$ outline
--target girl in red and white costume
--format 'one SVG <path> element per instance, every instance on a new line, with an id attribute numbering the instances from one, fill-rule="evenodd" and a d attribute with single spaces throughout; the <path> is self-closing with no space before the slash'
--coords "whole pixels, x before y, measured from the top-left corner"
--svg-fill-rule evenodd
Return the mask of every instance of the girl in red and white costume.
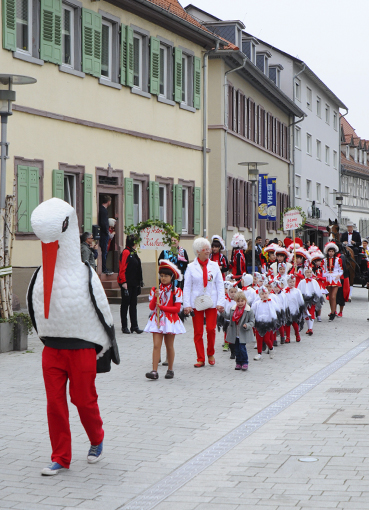
<path id="1" fill-rule="evenodd" d="M 204 314 L 206 318 L 207 344 L 207 354 L 209 365 L 215 365 L 215 358 L 214 360 L 217 314 L 218 310 L 221 314 L 224 310 L 225 300 L 223 279 L 218 264 L 209 260 L 211 249 L 209 241 L 204 238 L 197 238 L 193 244 L 193 248 L 196 258 L 187 268 L 183 294 L 184 306 L 184 312 L 186 315 L 193 311 L 194 341 L 197 354 L 197 363 L 193 364 L 196 369 L 205 365 L 205 354 L 203 338 L 204 320 Z M 196 304 L 196 298 L 204 295 L 209 296 L 212 302 L 212 306 L 204 310 L 198 310 L 195 308 Z"/>
<path id="2" fill-rule="evenodd" d="M 212 238 L 211 249 L 212 247 L 212 252 L 209 259 L 213 261 L 218 263 L 222 275 L 224 281 L 228 270 L 228 261 L 225 255 L 220 252 L 225 249 L 225 243 L 223 239 L 218 235 L 214 235 Z"/>
<path id="3" fill-rule="evenodd" d="M 242 234 L 238 233 L 234 234 L 231 242 L 232 250 L 231 259 L 229 265 L 229 269 L 231 270 L 233 278 L 239 281 L 244 273 L 246 272 L 246 260 L 244 251 L 247 246 L 246 240 Z"/>
<path id="4" fill-rule="evenodd" d="M 301 341 L 300 332 L 303 328 L 305 307 L 305 303 L 300 290 L 295 287 L 296 283 L 296 279 L 294 275 L 290 274 L 287 280 L 288 286 L 284 290 L 286 298 L 286 323 L 285 328 L 286 338 L 285 343 L 290 343 L 290 329 L 292 324 L 295 333 L 296 343 Z"/>
<path id="5" fill-rule="evenodd" d="M 305 333 L 311 336 L 313 333 L 313 327 L 315 316 L 315 311 L 320 309 L 324 303 L 324 299 L 320 288 L 318 283 L 313 277 L 313 272 L 310 266 L 305 269 L 305 279 L 301 280 L 297 288 L 301 291 L 307 309 L 306 312 L 306 319 L 308 322 L 308 329 Z"/>
<path id="6" fill-rule="evenodd" d="M 309 249 L 309 253 L 312 266 L 313 273 L 313 277 L 317 282 L 320 288 L 321 292 L 323 296 L 328 294 L 328 291 L 326 289 L 326 284 L 327 282 L 323 275 L 322 263 L 324 256 L 320 250 L 315 245 Z M 318 322 L 321 322 L 321 309 L 316 311 L 316 317 Z"/>
<path id="7" fill-rule="evenodd" d="M 238 291 L 237 283 L 230 280 L 224 282 L 225 292 L 225 304 L 224 308 L 225 312 L 225 315 L 229 315 L 232 307 L 237 305 L 234 299 Z M 226 341 L 227 331 L 229 324 L 229 320 L 225 319 L 222 314 L 218 313 L 218 317 L 223 318 L 223 326 L 224 338 L 223 351 L 231 350 L 231 359 L 235 359 L 234 350 L 234 344 L 230 344 Z"/>
<path id="8" fill-rule="evenodd" d="M 167 352 L 168 370 L 165 379 L 171 379 L 174 377 L 173 366 L 175 353 L 174 350 L 174 341 L 175 335 L 185 333 L 186 331 L 183 324 L 178 315 L 183 301 L 182 292 L 180 288 L 175 286 L 175 280 L 182 281 L 182 273 L 173 263 L 163 258 L 160 262 L 159 270 L 160 282 L 159 289 L 153 287 L 149 296 L 149 306 L 151 313 L 147 324 L 144 330 L 146 332 L 153 333 L 153 371 L 146 373 L 146 377 L 150 379 L 158 379 L 159 377 L 157 370 L 160 359 L 160 355 L 163 338 L 165 343 Z M 159 308 L 159 325 L 157 318 L 157 311 Z"/>
<path id="9" fill-rule="evenodd" d="M 255 325 L 257 344 L 257 353 L 254 358 L 255 362 L 262 358 L 262 351 L 263 343 L 264 341 L 269 350 L 269 355 L 271 359 L 274 355 L 273 341 L 273 337 L 272 333 L 277 329 L 278 321 L 276 305 L 274 301 L 270 298 L 269 293 L 266 287 L 264 286 L 259 288 L 259 299 L 255 300 L 252 307 L 251 307 L 254 313 L 255 319 Z"/>
<path id="10" fill-rule="evenodd" d="M 284 263 L 286 267 L 287 273 L 289 272 L 292 267 L 292 264 L 288 262 L 289 255 L 290 255 L 287 249 L 283 247 L 279 246 L 278 246 L 275 251 L 276 258 L 276 262 L 272 263 L 270 267 L 273 271 L 273 276 L 278 277 L 279 270 L 281 263 Z"/>
<path id="11" fill-rule="evenodd" d="M 326 284 L 329 295 L 329 301 L 331 309 L 331 313 L 329 315 L 329 320 L 330 322 L 334 320 L 336 311 L 336 301 L 337 291 L 341 284 L 340 278 L 343 273 L 342 261 L 338 255 L 338 248 L 336 244 L 332 242 L 330 242 L 325 245 L 324 250 L 326 257 L 324 260 L 323 271 L 323 276 L 327 279 L 327 284 Z"/>
<path id="12" fill-rule="evenodd" d="M 267 259 L 264 257 L 261 258 L 261 272 L 264 274 L 273 274 L 273 269 L 272 271 L 271 266 L 275 263 L 276 259 L 276 256 L 275 251 L 280 247 L 276 244 L 272 243 L 270 244 L 264 248 L 264 253 L 267 254 Z"/>
<path id="13" fill-rule="evenodd" d="M 278 330 L 280 335 L 280 343 L 283 344 L 285 343 L 285 334 L 286 312 L 286 296 L 284 292 L 282 292 L 285 286 L 284 281 L 275 279 L 271 285 L 275 296 L 275 300 L 277 301 L 280 312 L 279 322 L 279 326 Z"/>

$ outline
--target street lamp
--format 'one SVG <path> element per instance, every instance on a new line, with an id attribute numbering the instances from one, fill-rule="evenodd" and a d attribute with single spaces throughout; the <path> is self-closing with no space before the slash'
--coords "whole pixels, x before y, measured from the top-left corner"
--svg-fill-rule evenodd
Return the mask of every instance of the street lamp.
<path id="1" fill-rule="evenodd" d="M 256 217 L 256 184 L 258 180 L 259 171 L 257 166 L 263 166 L 269 164 L 265 162 L 242 162 L 238 165 L 248 167 L 248 179 L 251 183 L 252 189 L 252 269 L 253 273 L 255 269 L 255 239 Z"/>
<path id="2" fill-rule="evenodd" d="M 0 105 L 1 127 L 1 140 L 0 144 L 1 148 L 1 169 L 0 192 L 0 234 L 2 234 L 2 226 L 5 210 L 6 182 L 6 159 L 8 159 L 7 125 L 8 116 L 12 114 L 12 103 L 16 98 L 16 93 L 12 89 L 12 85 L 19 85 L 36 83 L 36 79 L 31 77 L 18 75 L 6 74 L 0 74 Z"/>

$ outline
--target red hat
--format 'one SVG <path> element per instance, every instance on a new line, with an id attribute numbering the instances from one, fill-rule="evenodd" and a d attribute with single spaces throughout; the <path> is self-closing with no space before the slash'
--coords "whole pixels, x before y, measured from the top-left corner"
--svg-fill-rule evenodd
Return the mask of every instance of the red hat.
<path id="1" fill-rule="evenodd" d="M 287 258 L 289 255 L 289 253 L 286 248 L 282 247 L 278 247 L 275 251 L 276 256 L 278 254 L 282 254 L 286 256 Z"/>
<path id="2" fill-rule="evenodd" d="M 159 267 L 159 274 L 161 268 L 166 268 L 171 270 L 176 280 L 181 281 L 183 278 L 181 271 L 179 270 L 175 264 L 166 259 L 162 259 L 160 262 Z"/>

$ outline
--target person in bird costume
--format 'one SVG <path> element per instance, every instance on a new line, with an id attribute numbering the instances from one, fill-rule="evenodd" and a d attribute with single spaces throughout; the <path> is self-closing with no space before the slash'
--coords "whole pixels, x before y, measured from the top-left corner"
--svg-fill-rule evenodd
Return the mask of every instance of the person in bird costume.
<path id="1" fill-rule="evenodd" d="M 313 329 L 316 311 L 321 309 L 321 308 L 324 303 L 324 298 L 318 283 L 313 277 L 313 270 L 310 264 L 305 270 L 305 279 L 300 280 L 300 283 L 298 284 L 298 288 L 301 292 L 306 306 L 305 318 L 308 323 L 308 328 L 306 332 L 307 335 L 313 335 Z"/>
<path id="2" fill-rule="evenodd" d="M 71 439 L 66 391 L 68 379 L 71 402 L 77 407 L 80 418 L 91 444 L 87 457 L 88 463 L 94 463 L 102 459 L 104 432 L 98 404 L 95 383 L 96 373 L 110 371 L 112 361 L 117 364 L 120 362 L 112 316 L 104 290 L 96 273 L 87 262 L 81 262 L 78 221 L 75 209 L 66 202 L 57 198 L 53 198 L 40 204 L 32 213 L 31 224 L 34 232 L 41 241 L 42 251 L 42 265 L 33 274 L 27 293 L 28 310 L 34 327 L 40 339 L 44 344 L 42 356 L 42 365 L 47 401 L 47 413 L 52 452 L 50 465 L 42 469 L 42 475 L 57 475 L 61 470 L 69 468 L 72 456 Z"/>
<path id="3" fill-rule="evenodd" d="M 244 237 L 241 233 L 237 233 L 233 235 L 231 242 L 232 249 L 231 258 L 229 265 L 229 268 L 231 271 L 233 279 L 239 281 L 244 273 L 246 272 L 246 260 L 244 251 L 247 245 Z"/>

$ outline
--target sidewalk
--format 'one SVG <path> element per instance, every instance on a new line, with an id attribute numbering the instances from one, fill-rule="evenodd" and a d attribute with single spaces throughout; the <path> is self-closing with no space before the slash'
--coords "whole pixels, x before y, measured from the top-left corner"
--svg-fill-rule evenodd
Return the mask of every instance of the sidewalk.
<path id="1" fill-rule="evenodd" d="M 323 308 L 323 322 L 315 324 L 313 337 L 302 336 L 302 342 L 277 347 L 274 360 L 264 354 L 262 362 L 253 362 L 254 350 L 249 348 L 250 367 L 247 373 L 236 372 L 228 354 L 221 351 L 222 335 L 217 333 L 216 366 L 194 369 L 193 364 L 196 360 L 190 321 L 186 321 L 187 334 L 176 338 L 175 379 L 164 380 L 165 367 L 159 367 L 160 379 L 156 381 L 145 380 L 145 372 L 150 370 L 152 342 L 150 335 L 121 335 L 118 305 L 112 305 L 122 362 L 119 367 L 113 366 L 111 373 L 97 376 L 99 402 L 105 430 L 104 459 L 95 465 L 88 465 L 86 459 L 89 443 L 74 406 L 69 406 L 73 441 L 73 458 L 71 469 L 54 477 L 40 477 L 40 469 L 49 463 L 50 451 L 46 417 L 46 404 L 41 369 L 42 344 L 36 336 L 31 337 L 29 353 L 9 353 L 0 355 L 1 402 L 0 406 L 0 508 L 31 510 L 68 510 L 76 508 L 87 510 L 113 510 L 134 505 L 134 498 L 250 418 L 369 337 L 367 290 L 355 288 L 352 302 L 345 307 L 344 318 L 328 323 L 328 305 Z M 366 349 L 203 471 L 156 506 L 156 510 L 237 510 L 254 508 L 260 510 L 323 508 L 356 509 L 368 508 L 369 486 L 369 441 L 366 436 L 369 414 L 367 410 L 369 353 Z M 139 308 L 139 326 L 145 327 L 149 307 L 143 303 Z M 317 458 L 317 462 L 303 463 L 297 459 L 309 456 Z"/>

